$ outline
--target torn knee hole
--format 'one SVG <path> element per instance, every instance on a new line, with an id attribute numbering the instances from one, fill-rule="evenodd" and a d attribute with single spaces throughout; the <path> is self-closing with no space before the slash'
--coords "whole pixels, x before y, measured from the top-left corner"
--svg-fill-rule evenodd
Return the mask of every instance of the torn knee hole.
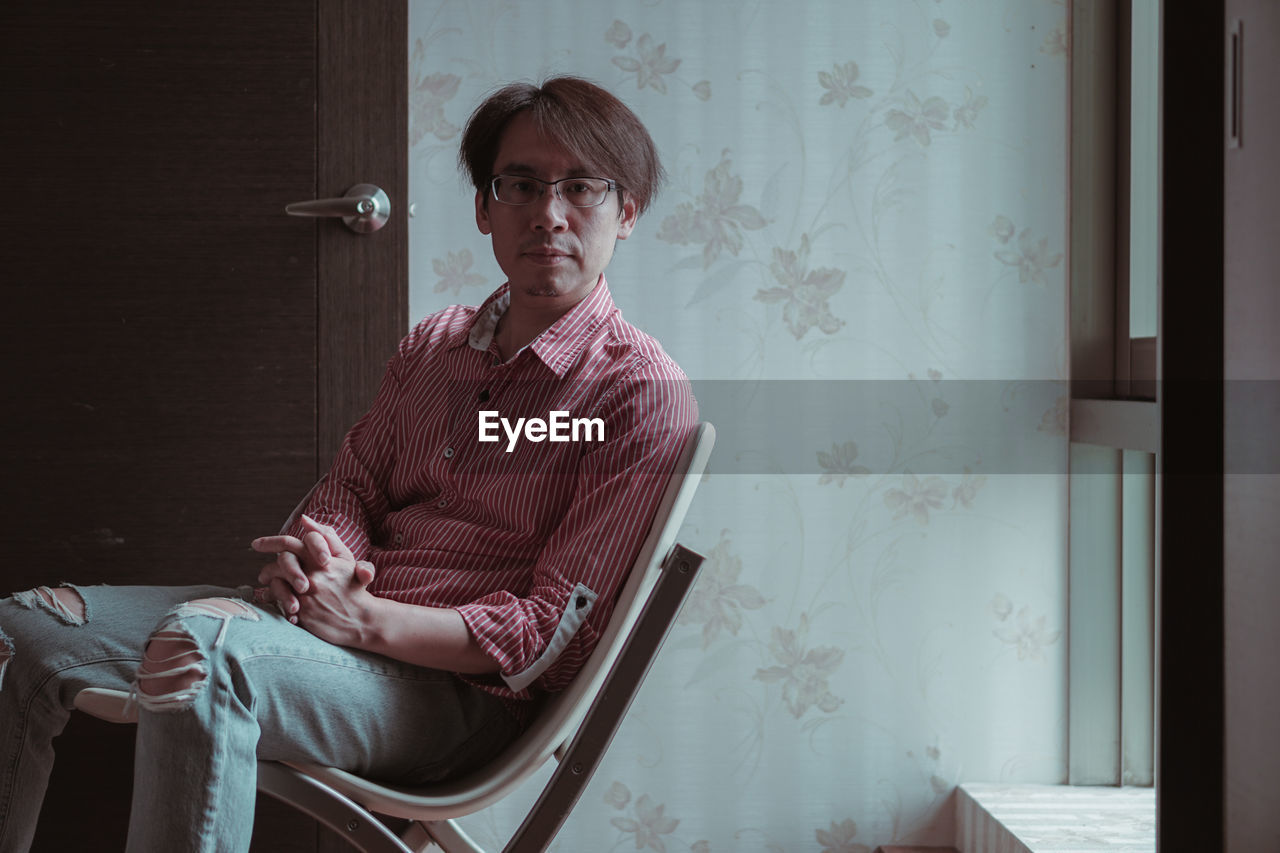
<path id="1" fill-rule="evenodd" d="M 208 679 L 208 669 L 204 654 L 195 639 L 187 632 L 183 622 L 190 617 L 203 616 L 220 620 L 222 625 L 213 643 L 213 649 L 221 645 L 229 623 L 236 618 L 259 620 L 258 612 L 245 602 L 226 598 L 206 598 L 183 603 L 168 614 L 165 622 L 149 639 L 136 675 L 134 695 L 139 704 L 151 710 L 176 710 L 189 706 Z"/>
<path id="2" fill-rule="evenodd" d="M 195 696 L 207 677 L 205 660 L 195 640 L 183 633 L 173 630 L 163 630 L 152 635 L 144 649 L 142 661 L 136 674 L 136 697 L 139 703 L 152 710 L 176 709 L 188 705 Z"/>
<path id="3" fill-rule="evenodd" d="M 43 586 L 30 590 L 14 594 L 14 599 L 20 604 L 30 609 L 43 609 L 55 615 L 68 625 L 84 625 L 87 621 L 87 606 L 80 592 L 72 586 L 63 586 L 56 588 Z"/>

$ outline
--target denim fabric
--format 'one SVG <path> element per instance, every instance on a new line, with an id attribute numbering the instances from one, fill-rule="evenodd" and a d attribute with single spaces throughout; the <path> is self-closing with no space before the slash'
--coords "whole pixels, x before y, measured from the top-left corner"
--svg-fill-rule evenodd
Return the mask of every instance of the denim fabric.
<path id="1" fill-rule="evenodd" d="M 0 716 L 0 853 L 29 849 L 53 762 L 52 738 L 63 729 L 78 690 L 92 686 L 132 690 L 148 636 L 163 629 L 190 638 L 202 660 L 194 689 L 162 701 L 140 701 L 129 851 L 247 851 L 250 845 L 258 759 L 315 761 L 386 781 L 424 782 L 462 772 L 491 759 L 518 731 L 502 701 L 445 673 L 326 643 L 284 619 L 271 608 L 247 603 L 247 591 L 216 587 L 75 587 L 86 605 L 85 624 L 34 596 L 21 594 L 0 601 L 0 661 Z M 235 598 L 220 610 L 183 605 L 202 598 Z"/>

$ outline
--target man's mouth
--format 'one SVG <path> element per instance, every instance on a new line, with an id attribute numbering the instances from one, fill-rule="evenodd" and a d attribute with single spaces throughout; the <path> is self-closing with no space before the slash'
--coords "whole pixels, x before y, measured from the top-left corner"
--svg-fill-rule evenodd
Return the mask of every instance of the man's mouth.
<path id="1" fill-rule="evenodd" d="M 554 265 L 562 262 L 570 257 L 569 253 L 561 250 L 550 247 L 535 247 L 525 251 L 523 254 L 535 263 L 547 265 Z"/>

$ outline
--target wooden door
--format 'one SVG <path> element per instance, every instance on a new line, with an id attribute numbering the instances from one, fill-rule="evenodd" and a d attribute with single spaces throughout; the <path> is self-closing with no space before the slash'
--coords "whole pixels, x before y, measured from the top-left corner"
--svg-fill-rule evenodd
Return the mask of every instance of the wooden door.
<path id="1" fill-rule="evenodd" d="M 0 360 L 5 411 L 0 423 L 0 535 L 6 547 L 3 592 L 64 580 L 86 583 L 250 583 L 260 566 L 247 542 L 277 527 L 330 459 L 342 434 L 366 406 L 395 343 L 407 327 L 406 10 L 403 1 L 348 3 L 337 0 L 226 0 L 216 4 L 44 1 L 0 4 L 0 172 L 7 203 L 0 203 Z M 128 812 L 129 772 L 104 768 L 103 756 L 128 758 L 132 733 L 76 717 L 58 746 L 59 760 L 35 850 L 74 849 L 93 836 L 92 849 L 120 849 Z M 392 199 L 392 222 L 374 234 L 359 237 L 339 223 L 286 217 L 287 203 L 338 194 L 363 181 L 383 186 Z M 316 832 L 268 806 L 256 850 L 315 850 Z"/>

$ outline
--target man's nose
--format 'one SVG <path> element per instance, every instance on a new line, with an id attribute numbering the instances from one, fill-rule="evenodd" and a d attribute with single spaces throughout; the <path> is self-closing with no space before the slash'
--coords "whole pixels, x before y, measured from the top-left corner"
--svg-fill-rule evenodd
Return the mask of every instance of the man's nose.
<path id="1" fill-rule="evenodd" d="M 561 231 L 567 229 L 567 212 L 569 205 L 558 197 L 554 187 L 546 187 L 542 195 L 530 204 L 533 209 L 532 226 L 536 229 L 542 230 Z"/>

